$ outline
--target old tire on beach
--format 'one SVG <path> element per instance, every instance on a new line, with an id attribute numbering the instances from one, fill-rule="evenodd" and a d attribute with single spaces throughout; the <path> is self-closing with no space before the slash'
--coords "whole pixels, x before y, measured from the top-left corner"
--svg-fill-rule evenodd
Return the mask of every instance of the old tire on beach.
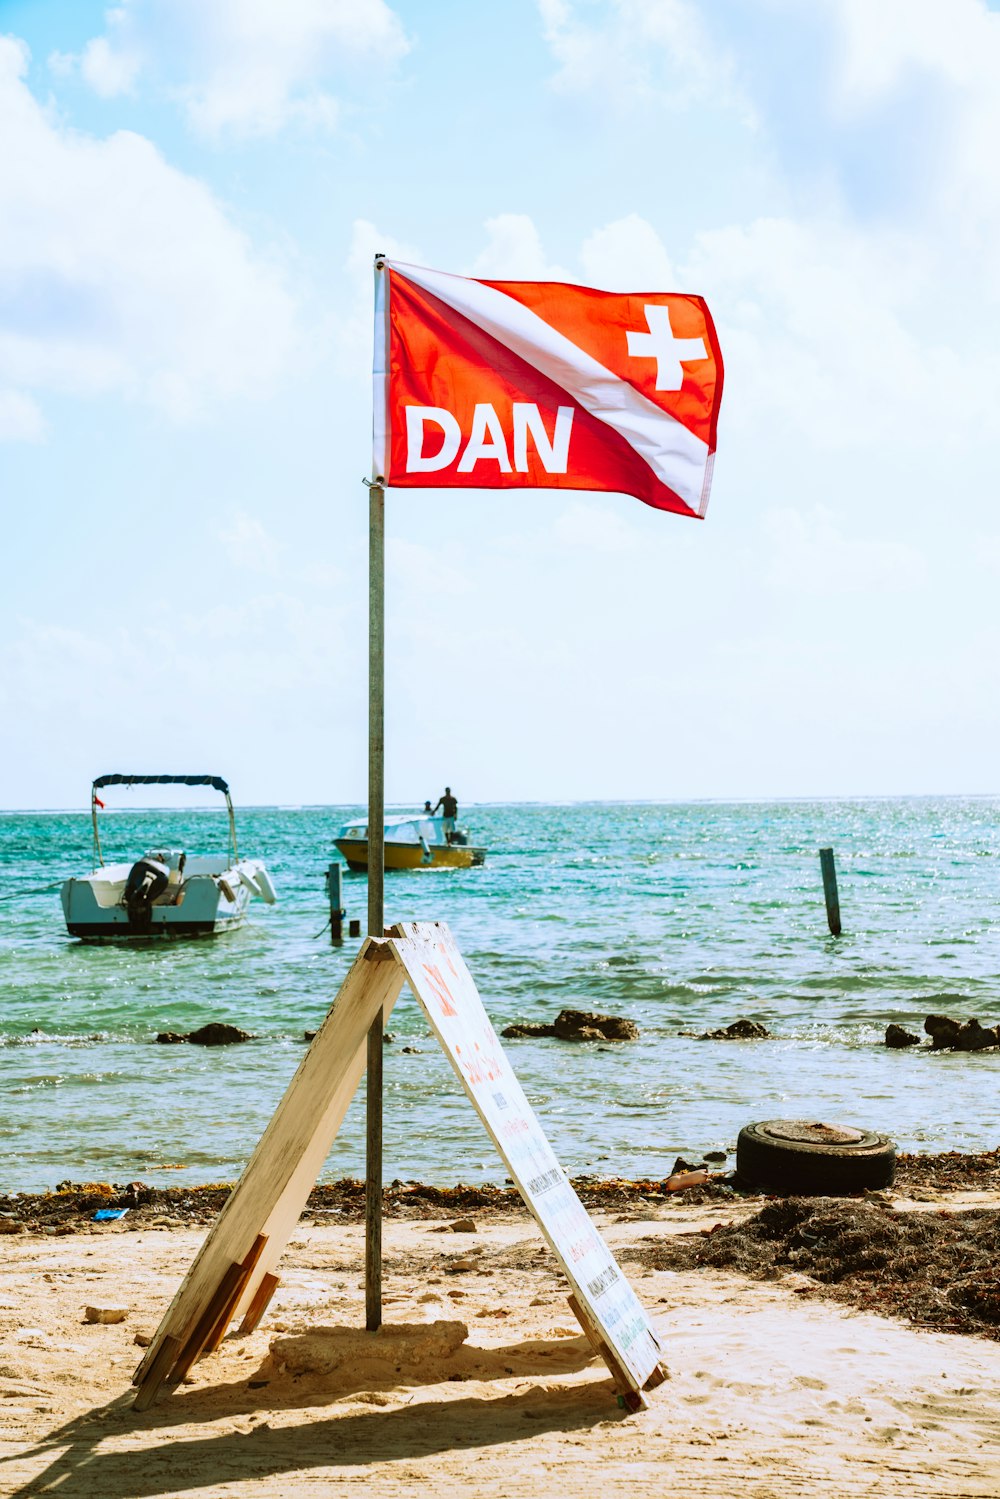
<path id="1" fill-rule="evenodd" d="M 750 1186 L 785 1195 L 839 1195 L 888 1187 L 895 1177 L 896 1146 L 886 1136 L 857 1128 L 798 1120 L 773 1120 L 749 1124 L 740 1131 L 737 1144 L 737 1176 Z"/>

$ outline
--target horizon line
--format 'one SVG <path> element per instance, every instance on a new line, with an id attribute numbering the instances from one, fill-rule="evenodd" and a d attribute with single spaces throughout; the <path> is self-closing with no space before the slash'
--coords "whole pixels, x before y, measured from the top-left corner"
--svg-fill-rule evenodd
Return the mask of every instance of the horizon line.
<path id="1" fill-rule="evenodd" d="M 923 791 L 899 793 L 880 792 L 814 793 L 791 795 L 750 795 L 667 797 L 601 797 L 518 799 L 468 801 L 461 804 L 469 808 L 513 808 L 611 806 L 666 806 L 787 805 L 836 802 L 847 803 L 882 801 L 953 800 L 999 800 L 1000 791 L 952 792 Z M 250 802 L 237 804 L 244 811 L 313 811 L 367 809 L 367 801 L 325 802 L 296 801 L 292 802 Z M 165 804 L 134 803 L 130 806 L 108 806 L 101 809 L 106 813 L 214 810 L 224 811 L 223 806 L 205 802 Z M 0 808 L 0 816 L 31 815 L 92 815 L 87 806 L 23 806 Z M 385 800 L 385 810 L 413 810 L 413 803 Z"/>

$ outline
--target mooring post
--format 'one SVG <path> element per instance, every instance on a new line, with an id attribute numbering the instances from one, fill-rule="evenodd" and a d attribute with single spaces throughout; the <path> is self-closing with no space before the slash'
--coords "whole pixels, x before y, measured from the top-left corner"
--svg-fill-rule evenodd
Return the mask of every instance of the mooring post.
<path id="1" fill-rule="evenodd" d="M 367 836 L 368 848 L 368 935 L 382 940 L 384 932 L 384 488 L 377 482 L 369 486 L 370 508 L 369 580 L 370 584 L 369 641 L 369 798 Z M 383 1021 L 381 1012 L 368 1031 L 366 1094 L 366 1251 L 365 1256 L 366 1330 L 377 1331 L 382 1323 L 382 1161 L 383 1135 Z"/>
<path id="2" fill-rule="evenodd" d="M 838 889 L 833 849 L 828 847 L 819 850 L 828 923 L 831 934 L 836 937 L 841 935 L 841 920 Z"/>
<path id="3" fill-rule="evenodd" d="M 326 873 L 326 885 L 330 908 L 330 918 L 331 940 L 334 944 L 343 941 L 343 920 L 345 913 L 342 903 L 342 867 L 339 862 L 332 862 L 328 867 Z"/>

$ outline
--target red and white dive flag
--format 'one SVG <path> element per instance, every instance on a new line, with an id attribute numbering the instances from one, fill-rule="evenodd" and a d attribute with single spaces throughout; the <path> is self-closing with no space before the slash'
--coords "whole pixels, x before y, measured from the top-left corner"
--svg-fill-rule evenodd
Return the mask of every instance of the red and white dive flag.
<path id="1" fill-rule="evenodd" d="M 374 477 L 393 487 L 552 488 L 625 492 L 660 510 L 703 517 L 708 503 L 723 382 L 722 356 L 710 313 L 702 297 L 669 293 L 617 294 L 561 283 L 480 281 L 377 258 L 374 380 Z"/>

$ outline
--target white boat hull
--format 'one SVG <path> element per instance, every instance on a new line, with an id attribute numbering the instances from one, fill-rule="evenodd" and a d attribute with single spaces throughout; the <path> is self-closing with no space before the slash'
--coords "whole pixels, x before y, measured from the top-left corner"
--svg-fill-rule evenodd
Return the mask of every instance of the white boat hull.
<path id="1" fill-rule="evenodd" d="M 65 881 L 60 892 L 68 934 L 87 942 L 112 942 L 212 936 L 237 929 L 243 922 L 251 899 L 256 896 L 272 904 L 275 895 L 271 883 L 259 861 L 247 860 L 219 869 L 226 861 L 191 859 L 186 877 L 152 902 L 141 921 L 134 920 L 123 898 L 130 865 L 103 866 L 90 875 Z M 198 869 L 199 863 L 217 867 Z"/>

